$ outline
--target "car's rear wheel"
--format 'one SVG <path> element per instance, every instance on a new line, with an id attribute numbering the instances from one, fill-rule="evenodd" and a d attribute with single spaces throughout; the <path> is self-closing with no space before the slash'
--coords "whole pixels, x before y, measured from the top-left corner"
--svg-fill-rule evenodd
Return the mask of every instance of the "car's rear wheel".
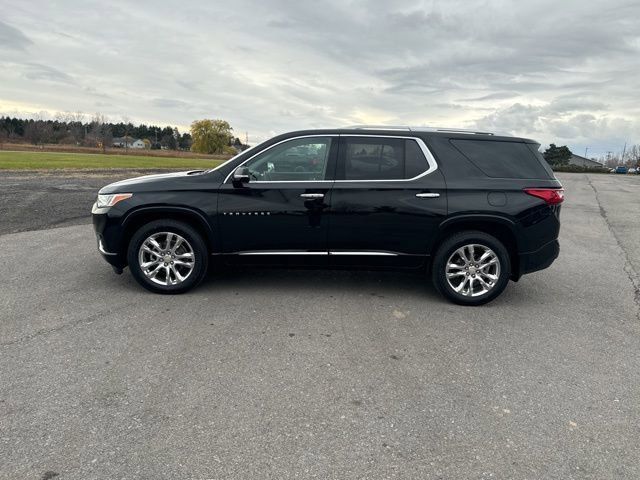
<path id="1" fill-rule="evenodd" d="M 494 237 L 483 232 L 475 231 L 464 231 L 453 235 L 442 243 L 435 254 L 432 271 L 433 282 L 437 290 L 448 299 L 458 304 L 471 306 L 484 304 L 496 298 L 505 289 L 510 277 L 510 260 L 508 251 L 502 243 Z"/>
<path id="2" fill-rule="evenodd" d="M 172 294 L 185 292 L 200 283 L 206 274 L 208 262 L 207 248 L 200 234 L 188 224 L 172 220 L 159 220 L 148 223 L 135 232 L 129 244 L 127 255 L 129 267 L 134 278 L 144 287 L 156 293 Z"/>

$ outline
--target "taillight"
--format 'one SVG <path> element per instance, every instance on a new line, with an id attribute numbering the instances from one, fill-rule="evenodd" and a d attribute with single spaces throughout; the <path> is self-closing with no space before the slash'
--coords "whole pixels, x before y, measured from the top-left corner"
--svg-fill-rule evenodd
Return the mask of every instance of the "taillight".
<path id="1" fill-rule="evenodd" d="M 540 198 L 545 201 L 549 205 L 556 205 L 562 203 L 564 200 L 564 190 L 560 188 L 525 188 L 524 191 L 528 194 Z"/>

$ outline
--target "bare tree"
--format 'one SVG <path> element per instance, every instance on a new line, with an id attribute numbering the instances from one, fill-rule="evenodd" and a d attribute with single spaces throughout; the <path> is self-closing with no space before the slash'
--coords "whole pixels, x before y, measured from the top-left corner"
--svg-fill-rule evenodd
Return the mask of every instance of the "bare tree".
<path id="1" fill-rule="evenodd" d="M 9 137 L 9 133 L 6 129 L 2 128 L 0 130 L 0 150 L 4 148 L 4 143 L 7 141 Z"/>
<path id="2" fill-rule="evenodd" d="M 99 113 L 97 113 L 92 119 L 88 135 L 89 143 L 102 149 L 105 154 L 107 146 L 111 144 L 112 138 L 112 132 L 105 116 Z"/>
<path id="3" fill-rule="evenodd" d="M 630 167 L 635 167 L 640 165 L 640 145 L 632 145 L 627 151 L 627 162 Z"/>
<path id="4" fill-rule="evenodd" d="M 129 141 L 130 129 L 130 118 L 125 115 L 123 116 L 122 117 L 122 121 L 124 125 L 125 152 L 126 151 L 128 150 Z"/>
<path id="5" fill-rule="evenodd" d="M 605 158 L 604 162 L 607 167 L 612 168 L 616 167 L 616 166 L 620 165 L 621 160 L 619 156 L 616 154 L 611 153 L 613 152 L 608 152 Z"/>
<path id="6" fill-rule="evenodd" d="M 55 121 L 57 125 L 58 129 L 55 136 L 55 140 L 57 143 L 68 144 L 73 144 L 74 142 L 70 132 L 71 116 L 70 112 L 57 112 L 54 116 Z"/>
<path id="7" fill-rule="evenodd" d="M 70 135 L 76 145 L 80 144 L 86 134 L 85 124 L 85 113 L 78 111 L 69 114 L 69 122 L 68 126 Z"/>
<path id="8" fill-rule="evenodd" d="M 32 143 L 32 144 L 41 146 L 48 142 L 50 142 L 53 136 L 53 128 L 50 122 L 42 120 L 39 116 L 35 119 L 29 121 L 25 128 L 24 137 Z"/>
<path id="9" fill-rule="evenodd" d="M 58 142 L 63 143 L 79 145 L 83 138 L 85 133 L 84 124 L 84 113 L 80 112 L 57 112 L 55 118 L 62 128 L 58 135 Z"/>

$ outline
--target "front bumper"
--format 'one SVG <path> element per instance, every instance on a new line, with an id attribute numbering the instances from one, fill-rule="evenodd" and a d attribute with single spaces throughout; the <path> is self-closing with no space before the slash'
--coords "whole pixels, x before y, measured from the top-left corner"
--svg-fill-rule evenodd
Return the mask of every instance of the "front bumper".
<path id="1" fill-rule="evenodd" d="M 101 236 L 102 235 L 97 235 L 98 249 L 100 253 L 104 256 L 109 256 L 109 257 L 113 256 L 117 256 L 119 254 L 116 252 L 110 252 L 105 249 Z"/>
<path id="2" fill-rule="evenodd" d="M 116 272 L 120 273 L 127 263 L 125 258 L 120 248 L 119 241 L 121 236 L 119 224 L 109 217 L 108 210 L 110 209 L 99 208 L 94 204 L 92 211 L 92 217 L 98 250 L 106 262 L 113 266 Z"/>

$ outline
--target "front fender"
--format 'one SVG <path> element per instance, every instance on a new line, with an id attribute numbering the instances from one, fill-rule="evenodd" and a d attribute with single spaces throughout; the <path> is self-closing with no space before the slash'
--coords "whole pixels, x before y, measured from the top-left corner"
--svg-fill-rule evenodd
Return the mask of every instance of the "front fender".
<path id="1" fill-rule="evenodd" d="M 156 219 L 169 218 L 185 221 L 194 225 L 205 237 L 205 241 L 209 247 L 213 252 L 219 243 L 219 239 L 216 237 L 215 232 L 205 214 L 197 209 L 193 208 L 179 206 L 157 205 L 145 205 L 133 209 L 125 214 L 122 221 L 122 226 L 126 238 L 130 237 L 134 229 L 142 223 Z"/>

